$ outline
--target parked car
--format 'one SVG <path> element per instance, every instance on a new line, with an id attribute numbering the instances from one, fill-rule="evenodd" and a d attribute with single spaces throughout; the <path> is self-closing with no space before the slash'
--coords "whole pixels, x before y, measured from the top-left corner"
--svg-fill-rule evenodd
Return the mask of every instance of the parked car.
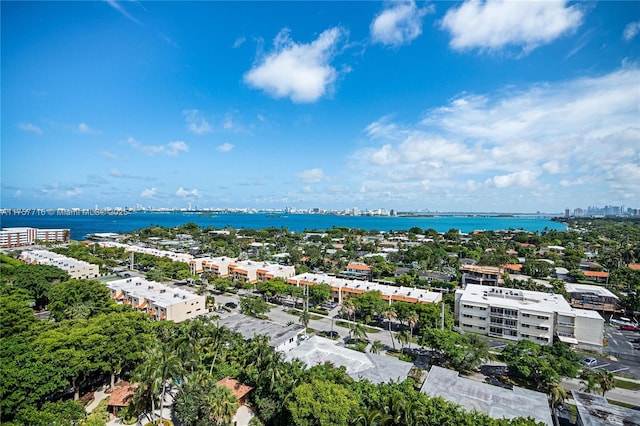
<path id="1" fill-rule="evenodd" d="M 335 339 L 339 337 L 339 333 L 336 331 L 331 331 L 325 330 L 320 333 L 323 335 L 330 338 Z"/>
<path id="2" fill-rule="evenodd" d="M 587 367 L 591 367 L 597 364 L 597 360 L 595 358 L 589 357 L 590 358 L 586 358 L 583 360 L 583 364 Z"/>
<path id="3" fill-rule="evenodd" d="M 620 327 L 621 330 L 636 331 L 640 331 L 640 327 L 637 326 L 632 324 L 627 324 Z"/>
<path id="4" fill-rule="evenodd" d="M 226 307 L 231 309 L 235 309 L 237 308 L 237 304 L 233 302 L 227 302 L 225 305 Z"/>

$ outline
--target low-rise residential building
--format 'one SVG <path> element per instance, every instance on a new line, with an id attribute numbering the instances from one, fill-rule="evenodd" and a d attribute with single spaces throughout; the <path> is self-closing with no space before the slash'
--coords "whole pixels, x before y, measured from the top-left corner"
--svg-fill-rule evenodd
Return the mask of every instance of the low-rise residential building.
<path id="1" fill-rule="evenodd" d="M 602 271 L 596 271 L 587 270 L 583 271 L 585 278 L 585 279 L 596 282 L 601 283 L 606 283 L 608 279 L 608 272 Z"/>
<path id="2" fill-rule="evenodd" d="M 459 268 L 462 274 L 461 285 L 464 288 L 467 284 L 472 284 L 492 286 L 498 286 L 503 285 L 502 272 L 501 268 L 492 266 L 472 265 L 463 265 Z"/>
<path id="3" fill-rule="evenodd" d="M 224 257 L 206 257 L 204 258 L 197 258 L 189 260 L 190 272 L 193 275 L 199 275 L 203 273 L 208 273 L 217 277 L 224 278 L 229 277 L 229 265 L 238 262 L 238 258 Z"/>
<path id="4" fill-rule="evenodd" d="M 618 405 L 610 404 L 605 397 L 598 395 L 571 390 L 572 397 L 576 404 L 577 412 L 577 420 L 576 425 L 581 426 L 617 426 L 640 425 L 640 412 L 631 408 L 623 407 Z"/>
<path id="5" fill-rule="evenodd" d="M 390 356 L 375 354 L 369 352 L 363 353 L 337 345 L 335 341 L 315 335 L 303 342 L 299 346 L 285 354 L 285 358 L 289 361 L 298 359 L 306 364 L 308 368 L 325 363 L 329 363 L 335 367 L 345 367 L 347 374 L 355 380 L 367 380 L 373 384 L 386 383 L 392 381 L 398 383 L 404 381 L 413 367 L 412 363 L 406 362 Z"/>
<path id="6" fill-rule="evenodd" d="M 29 250 L 21 252 L 19 259 L 26 263 L 44 265 L 54 266 L 67 272 L 71 278 L 78 279 L 90 279 L 98 277 L 100 274 L 98 265 L 71 258 L 46 250 Z"/>
<path id="7" fill-rule="evenodd" d="M 266 262 L 246 261 L 240 261 L 229 265 L 229 276 L 235 281 L 241 281 L 250 283 L 265 282 L 275 278 L 282 278 L 285 280 L 295 275 L 295 266 L 288 266 Z"/>
<path id="8" fill-rule="evenodd" d="M 392 301 L 400 301 L 412 303 L 438 303 L 442 301 L 442 294 L 412 287 L 407 287 L 388 285 L 367 281 L 346 279 L 324 274 L 305 273 L 291 277 L 287 281 L 290 285 L 302 286 L 322 284 L 328 284 L 331 288 L 331 297 L 333 301 L 340 303 L 349 298 L 368 291 L 379 291 L 383 300 L 387 301 L 390 305 Z"/>
<path id="9" fill-rule="evenodd" d="M 596 311 L 614 312 L 619 311 L 619 298 L 609 290 L 603 286 L 572 283 L 565 283 L 565 289 L 569 297 L 571 305 L 576 308 L 598 310 Z"/>
<path id="10" fill-rule="evenodd" d="M 240 333 L 245 340 L 250 340 L 259 335 L 263 335 L 269 337 L 269 343 L 276 351 L 284 353 L 289 351 L 298 346 L 300 336 L 304 333 L 305 329 L 301 324 L 292 324 L 285 326 L 269 321 L 247 316 L 240 314 L 236 314 L 219 319 L 219 325 L 225 327 L 234 332 Z"/>
<path id="11" fill-rule="evenodd" d="M 57 242 L 68 243 L 70 236 L 70 229 L 43 229 L 27 227 L 13 227 L 0 229 L 0 247 L 6 248 L 13 247 L 17 247 L 33 245 L 36 241 L 49 242 Z"/>
<path id="12" fill-rule="evenodd" d="M 135 245 L 131 245 L 108 241 L 103 241 L 98 243 L 100 247 L 119 247 L 130 253 L 137 253 L 160 257 L 165 257 L 175 262 L 180 262 L 187 263 L 195 257 L 190 254 L 158 249 L 154 248 Z"/>
<path id="13" fill-rule="evenodd" d="M 132 277 L 119 280 L 111 281 L 105 284 L 110 290 L 111 298 L 119 303 L 131 306 L 135 310 L 147 313 L 157 320 L 166 320 L 180 322 L 206 313 L 206 297 L 202 295 L 197 295 L 183 289 L 177 289 L 155 282 L 151 282 L 139 277 Z"/>
<path id="14" fill-rule="evenodd" d="M 550 345 L 557 339 L 578 348 L 601 351 L 603 347 L 604 319 L 594 310 L 574 309 L 561 295 L 539 292 L 469 284 L 465 289 L 455 291 L 455 318 L 461 330 L 512 340 L 528 339 L 537 343 Z"/>
<path id="15" fill-rule="evenodd" d="M 512 390 L 461 377 L 458 372 L 432 365 L 428 376 L 420 391 L 432 397 L 439 397 L 463 407 L 469 411 L 477 411 L 486 414 L 495 419 L 512 419 L 518 417 L 531 417 L 538 423 L 542 423 L 549 426 L 553 426 L 553 423 L 546 394 L 514 386 Z"/>
<path id="16" fill-rule="evenodd" d="M 343 276 L 349 278 L 366 280 L 367 281 L 371 281 L 372 277 L 372 270 L 371 266 L 363 263 L 349 263 L 346 268 L 341 274 Z"/>

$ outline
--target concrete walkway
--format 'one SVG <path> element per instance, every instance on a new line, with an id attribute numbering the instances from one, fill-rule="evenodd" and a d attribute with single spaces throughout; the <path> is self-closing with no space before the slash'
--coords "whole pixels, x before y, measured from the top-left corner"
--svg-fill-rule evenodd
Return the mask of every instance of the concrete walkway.
<path id="1" fill-rule="evenodd" d="M 98 406 L 101 401 L 110 396 L 111 395 L 105 392 L 104 393 L 104 388 L 94 392 L 94 400 L 84 408 L 87 414 L 89 414 Z"/>

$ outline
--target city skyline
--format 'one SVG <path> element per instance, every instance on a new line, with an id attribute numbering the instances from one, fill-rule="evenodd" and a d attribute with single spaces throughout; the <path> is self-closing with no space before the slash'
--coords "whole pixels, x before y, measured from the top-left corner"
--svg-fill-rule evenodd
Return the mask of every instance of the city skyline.
<path id="1" fill-rule="evenodd" d="M 416 211 L 562 212 L 595 203 L 636 208 L 640 205 L 640 34 L 640 6 L 634 2 L 597 3 L 476 1 L 456 2 L 120 2 L 113 0 L 102 2 L 2 2 L 2 139 L 0 208 L 90 208 L 94 205 L 279 209 L 289 206 L 304 208 Z"/>

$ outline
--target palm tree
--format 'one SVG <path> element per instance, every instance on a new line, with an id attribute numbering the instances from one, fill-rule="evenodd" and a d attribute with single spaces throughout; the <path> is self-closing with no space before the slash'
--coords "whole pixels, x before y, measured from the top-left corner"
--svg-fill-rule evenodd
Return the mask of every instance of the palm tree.
<path id="1" fill-rule="evenodd" d="M 308 310 L 306 308 L 302 313 L 299 320 L 303 325 L 305 328 L 305 330 L 308 326 L 310 321 L 310 314 Z"/>
<path id="2" fill-rule="evenodd" d="M 610 390 L 616 387 L 615 381 L 613 373 L 607 370 L 601 369 L 595 373 L 595 379 L 599 386 L 602 393 L 603 398 L 605 393 Z"/>
<path id="3" fill-rule="evenodd" d="M 549 400 L 555 420 L 554 424 L 558 424 L 557 413 L 557 408 L 565 401 L 567 397 L 567 393 L 560 383 L 554 382 L 549 385 L 549 393 L 548 391 Z"/>
<path id="4" fill-rule="evenodd" d="M 204 402 L 209 413 L 209 418 L 217 424 L 225 424 L 230 423 L 238 408 L 238 400 L 231 390 L 223 386 L 214 386 L 206 396 Z"/>
<path id="5" fill-rule="evenodd" d="M 367 337 L 366 327 L 360 322 L 359 322 L 355 324 L 353 331 L 353 338 L 357 340 L 361 339 L 365 340 Z"/>
<path id="6" fill-rule="evenodd" d="M 355 418 L 349 423 L 353 426 L 381 426 L 386 425 L 391 423 L 391 416 L 377 409 L 369 407 L 358 412 Z"/>
<path id="7" fill-rule="evenodd" d="M 411 348 L 411 344 L 413 337 L 413 333 L 414 327 L 418 324 L 419 318 L 417 314 L 415 313 L 411 313 L 407 318 L 407 322 L 409 326 L 410 330 L 409 344 L 409 348 Z"/>
<path id="8" fill-rule="evenodd" d="M 595 393 L 595 390 L 599 387 L 595 376 L 592 371 L 584 371 L 580 376 L 581 380 L 580 382 L 583 386 L 581 391 L 589 393 Z"/>
<path id="9" fill-rule="evenodd" d="M 395 351 L 395 343 L 393 335 L 391 329 L 391 321 L 397 318 L 397 317 L 396 313 L 394 309 L 390 307 L 389 309 L 381 313 L 387 320 L 388 324 L 388 328 L 392 343 L 394 351 Z"/>
<path id="10" fill-rule="evenodd" d="M 181 376 L 184 371 L 179 357 L 169 348 L 158 345 L 151 348 L 142 364 L 140 364 L 137 377 L 141 383 L 141 387 L 147 390 L 142 392 L 150 392 L 145 396 L 151 399 L 152 413 L 155 411 L 155 403 L 158 389 L 161 389 L 160 398 L 160 419 L 163 420 L 163 409 L 167 386 L 167 380 Z"/>
<path id="11" fill-rule="evenodd" d="M 396 333 L 396 338 L 401 345 L 402 349 L 404 349 L 405 344 L 407 344 L 409 340 L 409 334 L 406 329 L 403 329 Z"/>
<path id="12" fill-rule="evenodd" d="M 355 320 L 355 314 L 356 310 L 355 305 L 350 301 L 348 300 L 344 302 L 341 310 L 343 314 L 347 315 L 347 320 L 349 320 L 349 318 L 352 314 L 354 317 L 354 322 Z M 351 337 L 352 333 L 352 327 L 350 324 L 350 329 L 349 334 Z"/>
<path id="13" fill-rule="evenodd" d="M 376 340 L 371 344 L 370 351 L 371 353 L 378 354 L 384 349 L 384 346 L 380 340 Z"/>

